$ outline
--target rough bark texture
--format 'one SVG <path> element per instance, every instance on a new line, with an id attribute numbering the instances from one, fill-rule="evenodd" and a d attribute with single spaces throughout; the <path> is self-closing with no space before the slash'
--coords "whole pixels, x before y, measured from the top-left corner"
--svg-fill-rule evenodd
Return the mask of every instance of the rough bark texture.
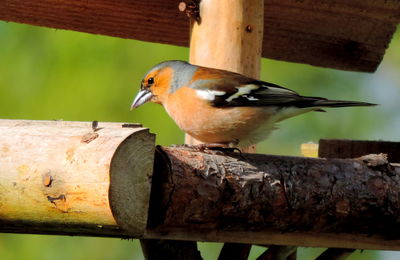
<path id="1" fill-rule="evenodd" d="M 387 154 L 389 162 L 396 162 L 400 163 L 400 142 L 378 141 L 369 141 L 351 140 L 329 139 L 322 139 L 319 141 L 318 152 L 319 157 L 326 158 L 354 158 L 362 156 L 368 154 L 376 154 L 383 153 Z"/>
<path id="2" fill-rule="evenodd" d="M 372 72 L 376 69 L 381 60 L 400 19 L 400 2 L 396 0 L 357 0 L 353 1 L 343 0 L 314 1 L 310 0 L 265 0 L 264 11 L 264 34 L 262 52 L 263 57 L 348 70 Z M 151 0 L 147 1 L 105 0 L 77 0 L 73 1 L 61 0 L 55 2 L 51 0 L 1 0 L 0 5 L 0 20 L 25 23 L 55 28 L 66 29 L 99 34 L 184 46 L 189 46 L 189 24 L 186 15 L 180 13 L 178 9 L 179 0 Z"/>
<path id="3" fill-rule="evenodd" d="M 268 244 L 331 247 L 383 249 L 400 249 L 400 204 L 399 195 L 400 169 L 391 165 L 380 156 L 357 159 L 319 159 L 265 155 L 232 153 L 225 155 L 214 152 L 206 153 L 186 148 L 160 148 L 156 160 L 151 201 L 148 237 L 158 237 L 193 240 L 236 242 L 254 244 Z"/>
<path id="4" fill-rule="evenodd" d="M 154 150 L 154 136 L 145 129 L 132 124 L 105 123 L 50 121 L 0 120 L 0 232 L 109 236 L 126 237 L 143 235 L 147 222 L 147 212 L 150 194 L 150 178 L 152 173 Z M 121 228 L 129 228 L 130 232 L 122 231 Z"/>

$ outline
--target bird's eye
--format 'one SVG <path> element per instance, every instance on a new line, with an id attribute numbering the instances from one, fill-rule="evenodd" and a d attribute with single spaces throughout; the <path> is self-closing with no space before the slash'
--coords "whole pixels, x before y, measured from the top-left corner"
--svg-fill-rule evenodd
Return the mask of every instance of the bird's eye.
<path id="1" fill-rule="evenodd" d="M 148 78 L 147 83 L 149 84 L 153 84 L 154 83 L 154 79 L 155 78 L 152 77 Z"/>

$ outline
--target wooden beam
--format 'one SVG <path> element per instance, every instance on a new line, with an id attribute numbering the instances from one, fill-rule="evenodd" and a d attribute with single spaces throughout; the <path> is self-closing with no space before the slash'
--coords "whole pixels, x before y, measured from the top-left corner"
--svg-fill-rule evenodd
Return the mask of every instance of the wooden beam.
<path id="1" fill-rule="evenodd" d="M 154 152 L 154 136 L 145 129 L 133 124 L 109 123 L 92 124 L 88 122 L 0 120 L 0 232 L 80 235 L 126 237 L 139 237 L 143 235 L 147 222 L 147 212 L 150 193 L 150 178 L 152 173 Z M 129 229 L 129 233 L 125 229 Z"/>
<path id="2" fill-rule="evenodd" d="M 324 158 L 354 158 L 373 153 L 377 154 L 384 153 L 388 155 L 388 161 L 400 163 L 400 142 L 380 141 L 353 140 L 333 139 L 321 139 L 319 142 L 318 151 L 319 157 Z"/>
<path id="3" fill-rule="evenodd" d="M 262 50 L 262 56 L 268 58 L 347 70 L 362 71 L 370 72 L 375 71 L 382 59 L 385 51 L 400 20 L 400 2 L 395 0 L 359 0 L 355 1 L 341 0 L 318 1 L 306 0 L 302 1 L 294 0 L 265 0 L 265 5 L 259 9 L 264 11 L 264 32 Z M 166 0 L 131 1 L 117 0 L 94 0 L 90 1 L 82 0 L 69 1 L 65 0 L 54 1 L 50 0 L 1 0 L 0 5 L 0 20 L 78 31 L 182 46 L 189 46 L 189 30 L 187 17 L 178 11 L 178 1 Z M 219 12 L 223 14 L 226 10 L 220 8 Z M 253 35 L 259 32 L 255 29 Z"/>
<path id="4" fill-rule="evenodd" d="M 388 163 L 384 157 L 375 158 L 375 163 L 362 159 L 327 159 L 248 154 L 214 152 L 210 151 L 204 152 L 183 147 L 168 148 L 162 147 L 157 152 L 149 213 L 149 223 L 145 237 L 150 238 L 241 243 L 250 244 L 348 248 L 367 249 L 400 250 L 400 225 L 398 221 L 400 209 L 400 204 L 398 200 L 400 176 L 400 167 Z"/>

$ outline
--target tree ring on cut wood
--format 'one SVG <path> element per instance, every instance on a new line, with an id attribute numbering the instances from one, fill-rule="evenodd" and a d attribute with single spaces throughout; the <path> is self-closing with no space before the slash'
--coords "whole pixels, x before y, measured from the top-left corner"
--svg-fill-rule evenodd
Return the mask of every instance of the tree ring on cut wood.
<path id="1" fill-rule="evenodd" d="M 151 180 L 153 170 L 154 150 L 154 135 L 149 134 L 148 130 L 136 132 L 124 140 L 117 149 L 111 161 L 110 172 L 110 185 L 109 196 L 110 206 L 114 217 L 119 226 L 127 231 L 135 237 L 142 237 L 147 224 L 147 220 L 149 199 Z"/>

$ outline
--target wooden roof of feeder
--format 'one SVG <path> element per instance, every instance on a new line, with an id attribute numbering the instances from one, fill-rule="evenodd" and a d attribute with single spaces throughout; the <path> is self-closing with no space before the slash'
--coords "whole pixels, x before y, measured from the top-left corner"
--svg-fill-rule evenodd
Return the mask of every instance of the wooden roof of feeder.
<path id="1" fill-rule="evenodd" d="M 400 20 L 400 0 L 327 0 L 323 1 L 301 0 L 265 0 L 265 7 L 263 53 L 263 57 L 293 62 L 305 63 L 318 66 L 347 70 L 371 72 L 375 71 L 379 64 Z M 105 35 L 183 46 L 189 46 L 189 19 L 178 10 L 179 0 L 149 0 L 145 1 L 133 0 L 129 1 L 123 0 L 77 0 L 73 1 L 61 0 L 55 2 L 51 0 L 1 0 L 0 5 L 0 19 L 2 20 Z"/>

